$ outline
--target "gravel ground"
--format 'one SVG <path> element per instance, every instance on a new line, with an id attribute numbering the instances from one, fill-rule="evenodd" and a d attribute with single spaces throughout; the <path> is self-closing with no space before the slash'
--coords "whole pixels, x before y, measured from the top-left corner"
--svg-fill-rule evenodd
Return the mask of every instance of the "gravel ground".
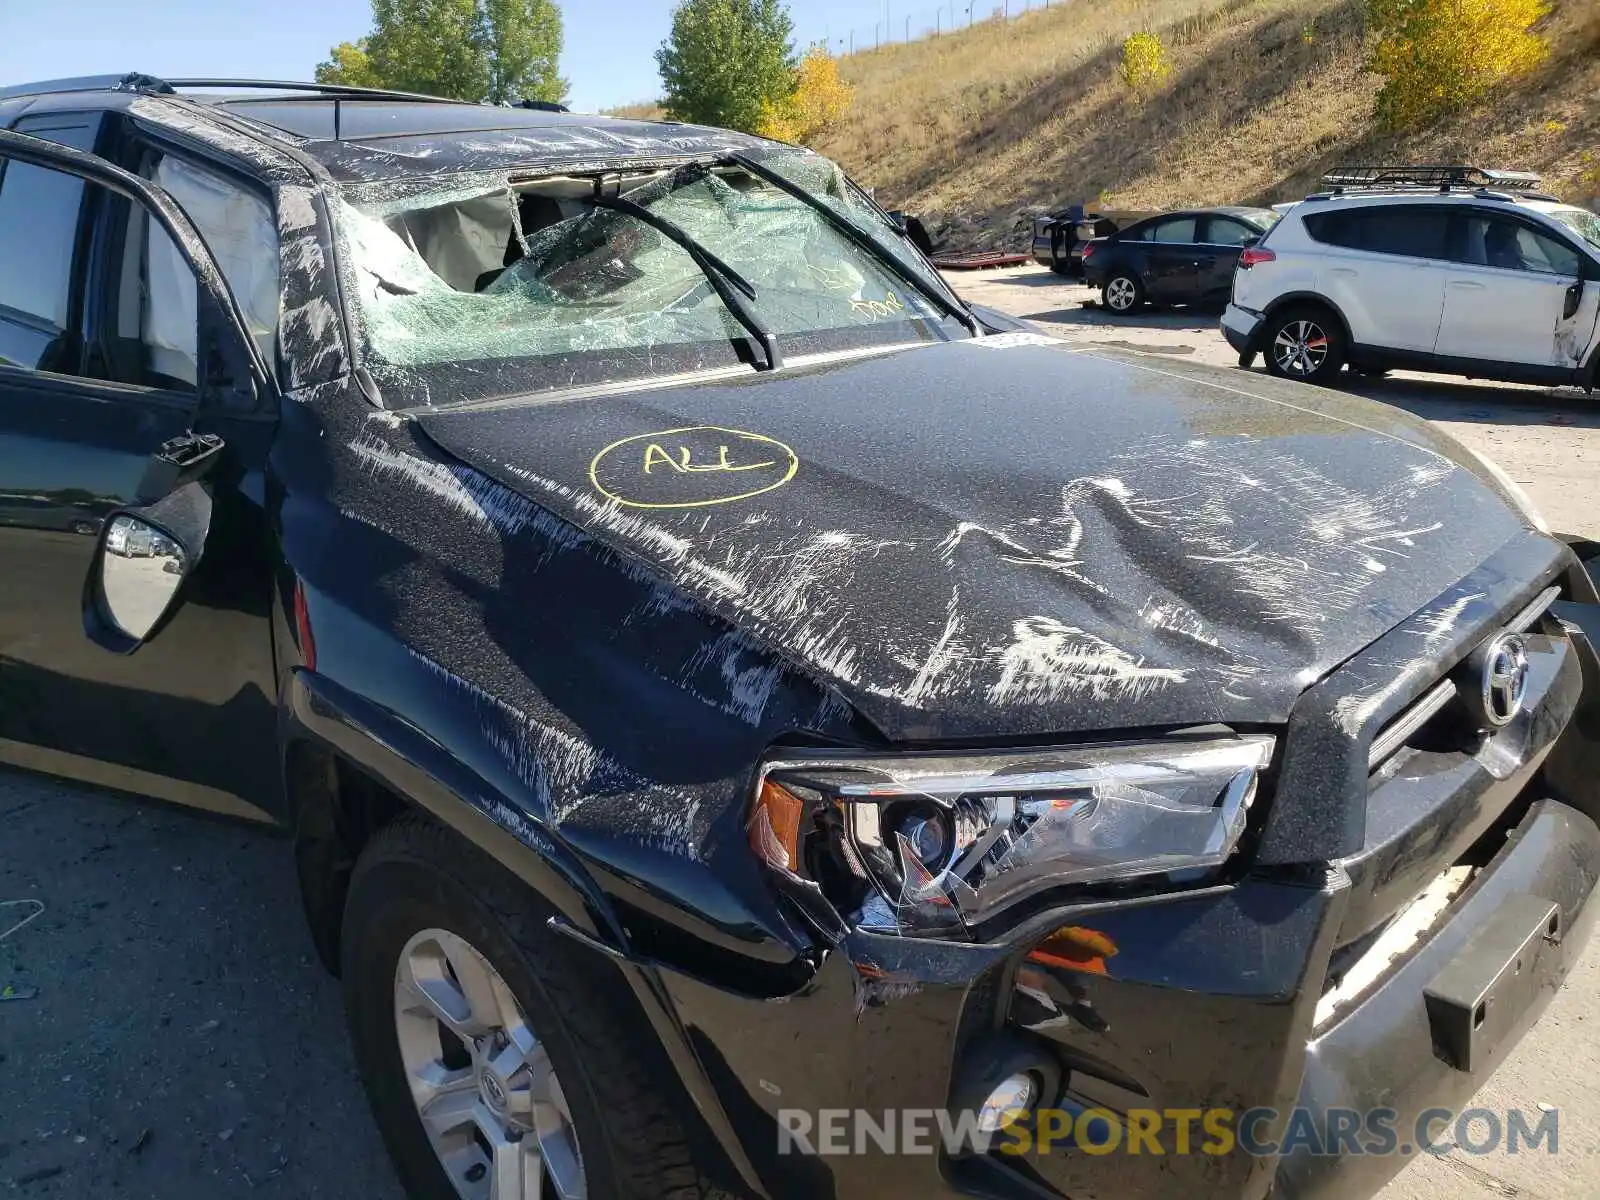
<path id="1" fill-rule="evenodd" d="M 299 913 L 287 845 L 270 833 L 0 769 L 0 901 L 39 901 L 43 914 L 0 942 L 0 992 L 31 998 L 0 1001 L 0 1191 L 30 1197 L 210 1200 L 257 1195 L 295 1200 L 402 1200 L 364 1102 L 344 1037 L 339 989 L 314 963 Z M 1560 1109 L 1560 1153 L 1419 1158 L 1383 1194 L 1384 1200 L 1543 1200 L 1600 1195 L 1600 1024 L 1596 1004 L 1600 949 L 1596 944 L 1542 1023 L 1482 1091 L 1477 1102 L 1490 1108 Z M 1561 528 L 1600 537 L 1600 413 L 1578 394 L 1467 384 L 1405 374 L 1362 389 L 1433 419 L 1500 461 Z M 970 298 L 1036 320 L 1042 329 L 1087 345 L 1118 345 L 1226 364 L 1234 361 L 1209 314 L 1168 313 L 1118 321 L 1081 305 L 1089 293 L 1035 269 L 957 277 Z M 34 905 L 0 906 L 0 935 Z"/>

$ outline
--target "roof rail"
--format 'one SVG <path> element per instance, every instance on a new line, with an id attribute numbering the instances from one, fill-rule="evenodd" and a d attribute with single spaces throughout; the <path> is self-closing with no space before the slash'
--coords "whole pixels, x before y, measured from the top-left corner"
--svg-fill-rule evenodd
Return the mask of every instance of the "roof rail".
<path id="1" fill-rule="evenodd" d="M 277 91 L 302 92 L 333 98 L 364 99 L 393 99 L 469 105 L 474 102 L 388 89 L 370 88 L 339 84 L 270 80 L 215 78 L 178 78 L 167 81 L 168 90 L 189 89 Z"/>
<path id="2" fill-rule="evenodd" d="M 55 93 L 100 91 L 106 90 L 169 93 L 174 89 L 167 82 L 156 77 L 136 72 L 129 72 L 118 75 L 83 76 L 12 85 L 0 88 L 0 99 Z"/>
<path id="3" fill-rule="evenodd" d="M 1485 169 L 1461 164 L 1403 165 L 1371 165 L 1352 164 L 1337 167 L 1325 173 L 1322 179 L 1322 186 L 1335 192 L 1403 188 L 1436 188 L 1445 191 L 1455 188 L 1480 189 L 1490 188 L 1507 192 L 1532 192 L 1540 186 L 1540 177 L 1532 173 Z"/>
<path id="4" fill-rule="evenodd" d="M 19 84 L 0 88 L 0 99 L 45 94 L 74 92 L 113 91 L 174 94 L 180 89 L 244 90 L 312 93 L 318 96 L 346 99 L 390 99 L 462 104 L 471 102 L 393 90 L 368 88 L 337 84 L 269 80 L 186 78 L 164 79 L 137 71 L 122 74 L 76 77 Z"/>

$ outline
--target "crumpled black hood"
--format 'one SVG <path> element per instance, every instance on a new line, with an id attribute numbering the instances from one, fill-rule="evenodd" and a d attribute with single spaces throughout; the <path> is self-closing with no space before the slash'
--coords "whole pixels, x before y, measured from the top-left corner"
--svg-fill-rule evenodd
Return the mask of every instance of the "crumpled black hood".
<path id="1" fill-rule="evenodd" d="M 894 739 L 986 738 L 1195 723 L 1278 723 L 1311 682 L 1422 607 L 1526 526 L 1457 444 L 1410 415 L 1336 393 L 1143 356 L 1082 354 L 1026 334 L 943 344 L 787 372 L 621 394 L 527 402 L 421 416 L 422 428 L 448 451 L 634 559 L 830 685 Z"/>

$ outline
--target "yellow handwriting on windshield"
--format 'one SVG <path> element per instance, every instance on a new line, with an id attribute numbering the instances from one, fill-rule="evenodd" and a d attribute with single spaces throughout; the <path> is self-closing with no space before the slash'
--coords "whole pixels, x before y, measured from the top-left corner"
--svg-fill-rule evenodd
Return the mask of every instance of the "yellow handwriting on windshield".
<path id="1" fill-rule="evenodd" d="M 717 462 L 697 464 L 691 462 L 691 447 L 677 446 L 678 457 L 674 458 L 658 443 L 652 442 L 647 445 L 643 459 L 643 472 L 650 475 L 656 466 L 662 465 L 681 473 L 714 472 L 738 472 L 756 470 L 777 465 L 773 460 L 740 464 L 729 462 L 729 451 L 727 445 L 719 445 Z"/>
<path id="2" fill-rule="evenodd" d="M 881 320 L 890 318 L 905 310 L 905 304 L 892 292 L 885 292 L 885 300 L 856 299 L 851 302 L 852 312 L 866 323 L 875 323 Z"/>

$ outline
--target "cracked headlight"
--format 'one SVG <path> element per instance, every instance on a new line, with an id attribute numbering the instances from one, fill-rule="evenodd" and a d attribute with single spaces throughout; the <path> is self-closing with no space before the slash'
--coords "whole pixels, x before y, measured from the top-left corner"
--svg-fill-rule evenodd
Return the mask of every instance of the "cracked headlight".
<path id="1" fill-rule="evenodd" d="M 1190 882 L 1219 868 L 1235 852 L 1275 740 L 1266 736 L 1186 738 L 991 755 L 807 756 L 769 761 L 763 768 L 748 827 L 750 846 L 786 882 L 827 899 L 839 916 L 859 928 L 906 933 L 957 933 L 1044 889 L 1167 876 L 1175 882 Z"/>

